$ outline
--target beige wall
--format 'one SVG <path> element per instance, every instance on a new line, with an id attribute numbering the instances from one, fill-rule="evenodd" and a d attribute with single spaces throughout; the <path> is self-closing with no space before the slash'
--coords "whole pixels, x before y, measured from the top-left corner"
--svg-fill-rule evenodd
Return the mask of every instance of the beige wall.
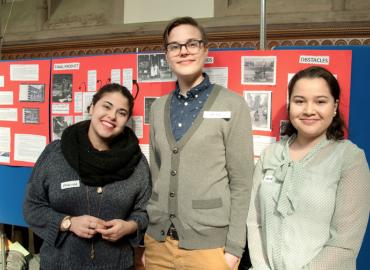
<path id="1" fill-rule="evenodd" d="M 154 1 L 142 0 L 124 0 L 124 23 L 156 22 L 157 21 L 166 21 L 170 20 L 175 17 L 188 16 L 190 13 L 192 17 L 197 18 L 209 18 L 214 16 L 214 0 L 158 0 Z"/>
<path id="2" fill-rule="evenodd" d="M 122 36 L 126 37 L 160 35 L 169 18 L 186 15 L 197 17 L 209 32 L 228 31 L 238 29 L 258 29 L 260 6 L 260 0 L 136 0 L 25 0 L 15 2 L 10 18 L 4 40 L 4 45 L 26 44 L 50 42 L 103 38 L 107 36 Z M 344 23 L 363 22 L 370 26 L 370 0 L 267 0 L 267 30 L 275 25 L 283 29 L 285 25 L 303 24 L 322 23 Z M 2 34 L 10 8 L 10 3 L 0 5 L 0 26 Z"/>

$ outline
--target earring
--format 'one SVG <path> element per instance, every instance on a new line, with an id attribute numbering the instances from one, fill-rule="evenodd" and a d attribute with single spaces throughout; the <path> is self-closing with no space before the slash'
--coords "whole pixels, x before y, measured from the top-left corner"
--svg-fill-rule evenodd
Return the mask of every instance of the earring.
<path id="1" fill-rule="evenodd" d="M 333 115 L 334 118 L 336 115 L 336 110 Z"/>

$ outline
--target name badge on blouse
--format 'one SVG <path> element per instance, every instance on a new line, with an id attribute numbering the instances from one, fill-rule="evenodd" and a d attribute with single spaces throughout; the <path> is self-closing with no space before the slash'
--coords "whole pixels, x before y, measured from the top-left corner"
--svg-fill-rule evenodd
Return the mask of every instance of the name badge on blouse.
<path id="1" fill-rule="evenodd" d="M 62 182 L 61 184 L 61 188 L 62 190 L 65 189 L 80 187 L 80 181 L 78 180 L 74 180 L 72 181 Z"/>
<path id="2" fill-rule="evenodd" d="M 203 118 L 214 119 L 230 119 L 231 117 L 231 111 L 204 111 L 203 116 Z"/>
<path id="3" fill-rule="evenodd" d="M 272 183 L 273 182 L 275 177 L 272 175 L 265 175 L 263 181 L 267 183 Z"/>

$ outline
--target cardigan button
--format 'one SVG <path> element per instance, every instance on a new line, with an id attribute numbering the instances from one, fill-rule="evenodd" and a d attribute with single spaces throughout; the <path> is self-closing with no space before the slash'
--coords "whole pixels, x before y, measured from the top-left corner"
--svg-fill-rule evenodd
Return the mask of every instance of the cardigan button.
<path id="1" fill-rule="evenodd" d="M 174 214 L 170 214 L 169 217 L 171 218 L 175 218 L 177 216 Z"/>
<path id="2" fill-rule="evenodd" d="M 163 230 L 161 230 L 160 233 L 162 236 L 165 235 L 165 231 Z"/>
<path id="3" fill-rule="evenodd" d="M 176 147 L 174 148 L 173 148 L 172 152 L 175 154 L 179 153 L 178 152 L 178 148 Z"/>
<path id="4" fill-rule="evenodd" d="M 174 176 L 178 173 L 177 172 L 176 170 L 171 170 L 171 175 Z"/>
<path id="5" fill-rule="evenodd" d="M 169 196 L 170 194 L 170 197 L 175 197 L 175 192 L 170 192 Z"/>

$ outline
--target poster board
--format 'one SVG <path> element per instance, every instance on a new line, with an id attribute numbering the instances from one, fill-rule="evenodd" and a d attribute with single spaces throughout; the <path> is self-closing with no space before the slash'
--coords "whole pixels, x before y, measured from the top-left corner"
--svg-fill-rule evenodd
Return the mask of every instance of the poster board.
<path id="1" fill-rule="evenodd" d="M 100 87 L 108 83 L 117 83 L 125 85 L 131 92 L 133 89 L 133 78 L 136 77 L 135 71 L 136 63 L 136 54 L 117 54 L 115 55 L 89 56 L 83 57 L 74 57 L 53 59 L 51 63 L 51 100 L 50 105 L 51 111 L 50 115 L 51 135 L 51 140 L 60 139 L 63 131 L 66 127 L 78 122 L 89 118 L 87 108 L 91 103 L 92 97 Z"/>
<path id="2" fill-rule="evenodd" d="M 220 84 L 244 97 L 250 108 L 253 128 L 255 160 L 259 158 L 261 152 L 266 146 L 280 139 L 282 129 L 288 118 L 287 111 L 287 85 L 292 76 L 298 71 L 314 64 L 326 68 L 336 75 L 342 88 L 340 109 L 344 120 L 348 124 L 350 95 L 351 69 L 351 51 L 324 51 L 320 50 L 300 51 L 296 50 L 282 51 L 225 50 L 210 51 L 205 66 L 205 70 L 210 77 L 211 82 Z M 138 81 L 140 85 L 140 92 L 139 99 L 135 105 L 138 114 L 144 116 L 144 127 L 140 142 L 144 152 L 149 149 L 149 126 L 146 120 L 148 114 L 145 108 L 145 102 L 150 103 L 156 98 L 169 93 L 175 88 L 175 79 L 169 74 L 151 77 L 149 67 L 147 72 L 140 71 L 140 63 L 147 61 L 151 63 L 158 61 L 154 59 L 165 57 L 157 54 L 138 54 Z M 140 78 L 143 73 L 148 74 Z"/>
<path id="3" fill-rule="evenodd" d="M 135 101 L 135 107 L 133 116 L 137 118 L 132 124 L 144 152 L 148 150 L 150 127 L 145 119 L 153 99 L 171 92 L 175 87 L 175 79 L 169 73 L 161 55 L 154 57 L 147 54 L 120 54 L 112 55 L 77 57 L 52 59 L 46 72 L 50 76 L 45 80 L 46 89 L 50 89 L 50 117 L 46 126 L 52 125 L 52 118 L 58 116 L 64 117 L 69 116 L 76 122 L 83 118 L 83 111 L 75 109 L 76 93 L 90 93 L 94 93 L 99 87 L 108 82 L 120 82 L 127 86 L 136 95 L 138 89 L 132 84 L 132 79 L 138 82 L 140 90 Z M 271 92 L 270 124 L 266 124 L 264 129 L 258 128 L 253 131 L 253 136 L 263 136 L 259 143 L 259 150 L 266 145 L 266 141 L 270 142 L 270 138 L 279 139 L 280 133 L 280 119 L 286 119 L 286 108 L 288 73 L 293 73 L 308 66 L 308 64 L 299 63 L 300 55 L 323 56 L 329 56 L 331 62 L 324 66 L 337 75 L 343 90 L 343 95 L 341 108 L 346 120 L 348 120 L 349 106 L 349 92 L 351 60 L 351 51 L 257 51 L 237 49 L 237 50 L 218 50 L 210 51 L 205 67 L 207 72 L 211 75 L 211 81 L 223 84 L 240 95 L 246 97 L 245 91 L 254 91 L 260 93 Z M 25 225 L 22 214 L 22 203 L 25 186 L 31 172 L 31 168 L 20 168 L 4 166 L 0 166 L 0 180 L 4 189 L 10 192 L 15 192 L 7 197 L 0 197 L 0 205 L 12 205 L 12 211 L 0 212 L 0 223 Z M 247 72 L 251 62 L 261 63 L 260 58 L 267 62 L 274 62 L 275 75 L 271 78 L 271 70 L 265 70 L 265 77 L 254 77 L 253 73 Z M 53 83 L 60 91 L 60 86 L 63 76 L 59 77 L 56 84 L 53 75 L 64 75 L 72 74 L 70 81 L 72 85 L 67 87 L 66 95 L 57 91 L 53 102 Z M 68 104 L 68 113 L 60 113 L 60 110 L 52 110 L 53 104 Z M 152 72 L 151 67 L 158 63 L 158 70 Z M 258 73 L 259 69 L 253 68 L 253 72 Z M 48 60 L 31 60 L 36 61 L 50 61 Z M 141 55 L 147 55 L 139 60 Z M 71 100 L 68 96 L 71 91 Z M 44 95 L 49 95 L 47 90 Z M 2 68 L 0 74 L 4 73 Z"/>
<path id="4" fill-rule="evenodd" d="M 16 166 L 33 166 L 39 155 L 49 141 L 49 94 L 50 72 L 50 60 L 26 60 L 22 61 L 0 61 L 0 164 Z"/>

